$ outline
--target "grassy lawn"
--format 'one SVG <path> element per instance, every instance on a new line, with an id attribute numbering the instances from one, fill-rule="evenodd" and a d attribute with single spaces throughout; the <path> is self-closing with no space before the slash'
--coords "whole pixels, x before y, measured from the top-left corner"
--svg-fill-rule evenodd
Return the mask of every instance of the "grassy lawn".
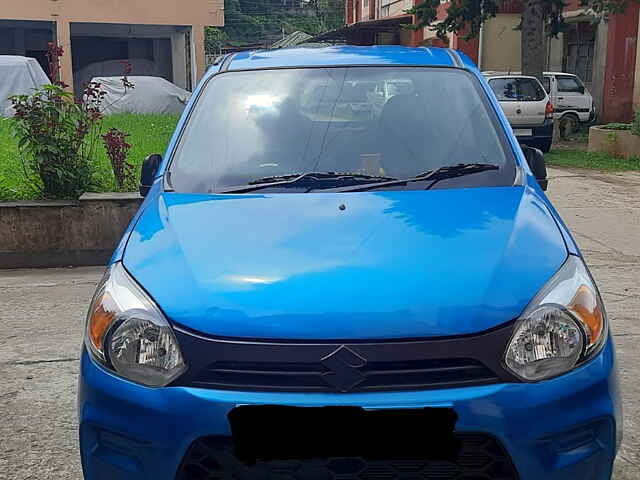
<path id="1" fill-rule="evenodd" d="M 573 149 L 556 149 L 545 155 L 545 159 L 548 166 L 567 167 L 591 169 L 606 171 L 619 171 L 640 170 L 640 159 L 636 158 L 627 159 L 611 156 L 609 154 L 597 152 L 588 152 L 583 150 Z"/>
<path id="2" fill-rule="evenodd" d="M 146 156 L 151 153 L 159 153 L 163 154 L 178 121 L 178 116 L 119 114 L 105 117 L 101 131 L 106 132 L 110 127 L 115 127 L 130 134 L 128 141 L 132 146 L 129 155 L 129 162 L 135 165 L 137 170 Z M 0 201 L 4 201 L 37 198 L 37 191 L 30 183 L 24 172 L 22 163 L 19 157 L 15 140 L 11 136 L 10 125 L 11 119 L 0 119 Z M 112 191 L 116 190 L 110 163 L 101 141 L 97 148 L 95 159 L 97 169 L 96 180 L 100 191 Z"/>

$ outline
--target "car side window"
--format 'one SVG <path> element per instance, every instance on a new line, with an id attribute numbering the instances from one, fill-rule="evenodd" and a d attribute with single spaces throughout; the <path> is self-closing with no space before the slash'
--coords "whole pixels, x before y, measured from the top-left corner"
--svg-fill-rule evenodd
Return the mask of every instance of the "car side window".
<path id="1" fill-rule="evenodd" d="M 551 90 L 550 85 L 550 77 L 545 76 L 543 79 L 543 86 L 546 92 L 549 93 L 550 93 Z"/>
<path id="2" fill-rule="evenodd" d="M 568 92 L 581 93 L 581 85 L 575 77 L 565 76 L 558 76 L 557 79 L 558 92 Z"/>

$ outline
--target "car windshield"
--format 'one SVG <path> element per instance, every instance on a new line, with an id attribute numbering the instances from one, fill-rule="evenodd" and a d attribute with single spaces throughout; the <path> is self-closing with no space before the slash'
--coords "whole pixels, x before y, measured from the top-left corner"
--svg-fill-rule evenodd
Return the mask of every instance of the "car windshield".
<path id="1" fill-rule="evenodd" d="M 499 168 L 479 170 L 439 181 L 437 188 L 512 185 L 515 177 L 515 164 L 503 131 L 477 79 L 470 73 L 458 69 L 399 67 L 347 67 L 343 68 L 307 68 L 227 72 L 214 76 L 204 88 L 187 122 L 169 169 L 168 186 L 177 192 L 206 193 L 229 191 L 235 186 L 274 182 L 305 174 L 305 183 L 322 180 L 327 187 L 348 186 L 350 182 L 362 182 L 410 178 L 428 171 L 459 164 L 489 164 Z M 274 186 L 262 192 L 292 192 L 294 184 Z M 394 189 L 418 189 L 426 187 L 418 183 L 393 184 Z M 340 184 L 327 182 L 328 174 L 340 173 Z"/>

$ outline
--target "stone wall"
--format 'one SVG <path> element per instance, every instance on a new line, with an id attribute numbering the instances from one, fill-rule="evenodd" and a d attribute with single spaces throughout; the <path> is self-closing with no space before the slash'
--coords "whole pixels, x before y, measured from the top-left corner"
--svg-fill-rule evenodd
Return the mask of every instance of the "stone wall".
<path id="1" fill-rule="evenodd" d="M 72 202 L 62 201 L 43 201 L 0 203 L 0 268 L 23 268 L 103 265 L 107 262 L 124 231 L 140 205 L 142 198 L 136 193 L 105 193 L 103 194 L 84 194 L 79 201 Z"/>
<path id="2" fill-rule="evenodd" d="M 611 155 L 625 158 L 636 157 L 640 157 L 640 136 L 634 135 L 631 131 L 625 130 L 614 130 L 597 127 L 590 127 L 589 131 L 588 150 L 594 152 L 604 152 Z"/>

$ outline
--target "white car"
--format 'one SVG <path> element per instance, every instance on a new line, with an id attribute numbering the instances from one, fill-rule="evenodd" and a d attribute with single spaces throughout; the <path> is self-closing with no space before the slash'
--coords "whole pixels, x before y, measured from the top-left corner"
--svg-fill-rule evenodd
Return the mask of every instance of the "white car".
<path id="1" fill-rule="evenodd" d="M 530 76 L 492 72 L 483 72 L 490 86 L 494 92 L 519 142 L 539 149 L 546 153 L 550 150 L 553 134 L 553 114 L 554 108 L 549 96 L 537 78 Z"/>
<path id="2" fill-rule="evenodd" d="M 585 123 L 593 121 L 595 117 L 595 109 L 592 96 L 578 76 L 572 74 L 560 72 L 544 72 L 543 85 L 550 97 L 551 101 L 554 106 L 554 118 L 560 122 L 560 131 L 563 136 L 567 136 L 576 131 L 581 123 Z"/>

